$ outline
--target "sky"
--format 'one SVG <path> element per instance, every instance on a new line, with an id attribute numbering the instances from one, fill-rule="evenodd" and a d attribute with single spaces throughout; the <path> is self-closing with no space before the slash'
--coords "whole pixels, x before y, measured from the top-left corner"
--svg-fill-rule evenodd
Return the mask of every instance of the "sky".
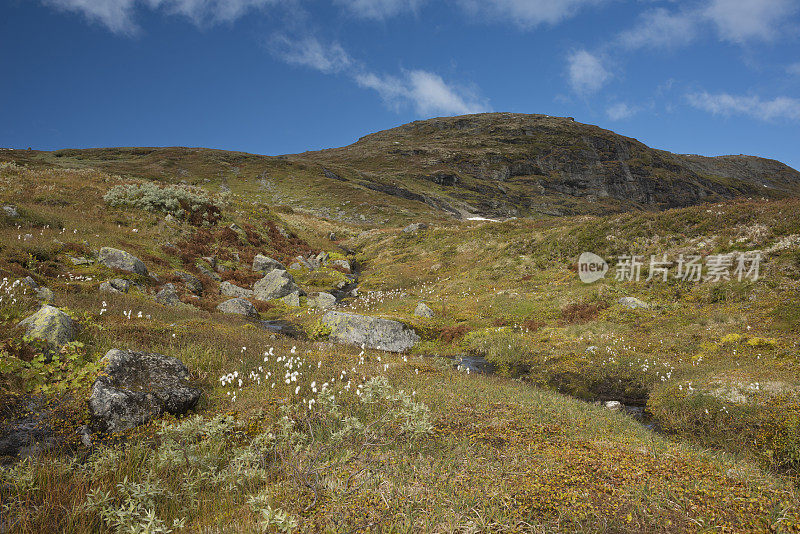
<path id="1" fill-rule="evenodd" d="M 0 147 L 48 149 L 118 146 L 199 146 L 274 155 L 346 145 L 369 133 L 425 118 L 493 111 L 567 116 L 635 138 L 655 148 L 702 155 L 749 154 L 778 159 L 800 170 L 800 0 L 50 0 L 0 0 Z"/>

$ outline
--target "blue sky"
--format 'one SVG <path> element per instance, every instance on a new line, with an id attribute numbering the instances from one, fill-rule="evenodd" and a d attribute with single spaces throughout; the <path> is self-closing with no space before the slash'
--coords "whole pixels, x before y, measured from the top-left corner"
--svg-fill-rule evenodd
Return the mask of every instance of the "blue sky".
<path id="1" fill-rule="evenodd" d="M 800 0 L 123 0 L 0 0 L 0 113 L 0 147 L 50 149 L 69 147 L 124 146 L 200 146 L 270 154 L 290 153 L 349 144 L 362 135 L 421 118 L 487 111 L 504 111 L 568 116 L 634 137 L 651 146 L 677 152 L 711 155 L 744 153 L 774 158 L 800 169 Z"/>

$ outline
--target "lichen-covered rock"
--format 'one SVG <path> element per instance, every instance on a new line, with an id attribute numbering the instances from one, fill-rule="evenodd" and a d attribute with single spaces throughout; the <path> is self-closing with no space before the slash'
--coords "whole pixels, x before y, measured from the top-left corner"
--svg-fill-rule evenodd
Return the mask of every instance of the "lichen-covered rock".
<path id="1" fill-rule="evenodd" d="M 414 312 L 414 315 L 426 318 L 430 318 L 434 317 L 434 312 L 424 303 L 420 302 L 417 306 Z"/>
<path id="2" fill-rule="evenodd" d="M 175 287 L 172 283 L 168 283 L 156 294 L 155 299 L 156 301 L 164 305 L 171 306 L 177 306 L 181 304 L 181 301 Z"/>
<path id="3" fill-rule="evenodd" d="M 148 271 L 146 266 L 141 260 L 127 252 L 109 247 L 104 247 L 100 249 L 98 256 L 98 261 L 102 264 L 108 267 L 124 271 L 142 275 L 147 275 Z"/>
<path id="4" fill-rule="evenodd" d="M 399 321 L 334 311 L 329 311 L 322 317 L 322 322 L 331 329 L 330 340 L 343 343 L 394 352 L 403 352 L 413 347 L 421 339 L 413 330 Z"/>
<path id="5" fill-rule="evenodd" d="M 217 281 L 221 281 L 221 277 L 215 272 L 210 270 L 203 265 L 199 263 L 196 267 L 201 274 L 213 280 Z"/>
<path id="6" fill-rule="evenodd" d="M 12 205 L 4 205 L 2 209 L 7 217 L 12 218 L 18 218 L 19 214 L 16 207 Z"/>
<path id="7" fill-rule="evenodd" d="M 25 326 L 27 330 L 27 335 L 37 339 L 45 340 L 54 347 L 58 348 L 73 340 L 74 336 L 74 324 L 71 318 L 66 313 L 55 307 L 48 305 L 44 305 L 37 312 L 20 322 L 20 326 Z"/>
<path id="8" fill-rule="evenodd" d="M 37 299 L 43 302 L 52 302 L 55 298 L 54 294 L 52 290 L 46 287 L 40 287 L 34 291 Z"/>
<path id="9" fill-rule="evenodd" d="M 618 303 L 628 308 L 635 309 L 641 308 L 644 309 L 649 308 L 648 304 L 637 298 L 633 297 L 623 297 L 618 300 Z"/>
<path id="10" fill-rule="evenodd" d="M 263 278 L 255 283 L 253 289 L 255 298 L 264 301 L 280 298 L 299 290 L 291 274 L 286 271 L 278 270 L 273 270 L 265 275 Z"/>
<path id="11" fill-rule="evenodd" d="M 295 291 L 285 296 L 278 299 L 289 306 L 296 306 L 294 307 L 300 306 L 300 291 Z"/>
<path id="12" fill-rule="evenodd" d="M 190 383 L 189 371 L 181 361 L 174 357 L 151 353 L 112 349 L 100 360 L 105 370 L 94 382 L 88 404 L 94 429 L 112 433 L 127 430 L 143 424 L 165 412 L 177 415 L 183 414 L 195 406 L 201 395 L 201 390 Z"/>
<path id="13" fill-rule="evenodd" d="M 319 309 L 324 310 L 332 308 L 336 305 L 336 297 L 330 293 L 324 292 L 320 292 L 309 296 L 307 301 L 309 306 Z"/>
<path id="14" fill-rule="evenodd" d="M 254 257 L 252 268 L 253 271 L 260 272 L 269 272 L 277 269 L 282 270 L 286 269 L 284 265 L 278 261 L 272 258 L 259 254 Z"/>
<path id="15" fill-rule="evenodd" d="M 222 313 L 235 314 L 251 317 L 256 317 L 259 315 L 257 310 L 251 302 L 243 298 L 237 297 L 225 301 L 219 304 L 216 309 Z"/>
<path id="16" fill-rule="evenodd" d="M 183 271 L 176 271 L 173 275 L 183 281 L 185 287 L 192 293 L 196 295 L 203 295 L 203 287 L 202 283 L 198 278 L 191 274 Z"/>
<path id="17" fill-rule="evenodd" d="M 228 281 L 225 281 L 220 284 L 220 293 L 225 296 L 248 298 L 253 297 L 254 294 L 252 290 L 242 288 L 233 284 Z"/>

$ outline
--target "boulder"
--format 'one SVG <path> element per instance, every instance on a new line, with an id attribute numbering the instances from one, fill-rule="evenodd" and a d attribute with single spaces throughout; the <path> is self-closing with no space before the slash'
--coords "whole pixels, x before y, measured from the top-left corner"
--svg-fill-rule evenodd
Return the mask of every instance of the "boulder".
<path id="1" fill-rule="evenodd" d="M 282 270 L 286 269 L 284 265 L 278 261 L 272 258 L 259 254 L 254 257 L 252 268 L 253 271 L 258 272 L 269 272 L 277 269 Z"/>
<path id="2" fill-rule="evenodd" d="M 68 256 L 70 260 L 73 264 L 77 266 L 90 265 L 94 263 L 94 260 L 88 258 L 82 257 L 76 257 Z"/>
<path id="3" fill-rule="evenodd" d="M 429 318 L 434 317 L 434 311 L 424 303 L 420 302 L 417 306 L 413 314 L 420 317 Z"/>
<path id="4" fill-rule="evenodd" d="M 148 271 L 144 263 L 133 255 L 121 250 L 108 247 L 104 247 L 100 249 L 98 256 L 98 261 L 105 266 L 116 269 L 141 275 L 147 275 Z"/>
<path id="5" fill-rule="evenodd" d="M 156 301 L 164 305 L 171 306 L 177 306 L 181 304 L 180 299 L 175 287 L 172 283 L 168 283 L 163 286 L 163 288 L 156 294 L 155 299 Z"/>
<path id="6" fill-rule="evenodd" d="M 303 268 L 303 265 L 300 263 L 296 261 L 289 266 L 289 269 L 295 270 L 299 270 Z"/>
<path id="7" fill-rule="evenodd" d="M 165 412 L 177 415 L 183 414 L 195 406 L 201 395 L 201 390 L 189 382 L 189 371 L 181 361 L 173 357 L 152 353 L 112 349 L 99 361 L 105 369 L 94 382 L 88 404 L 93 427 L 104 432 L 114 433 L 130 429 L 147 422 Z"/>
<path id="8" fill-rule="evenodd" d="M 300 291 L 295 291 L 279 299 L 281 301 L 287 305 L 296 307 L 300 306 Z"/>
<path id="9" fill-rule="evenodd" d="M 641 308 L 645 309 L 650 307 L 648 304 L 637 298 L 633 297 L 623 297 L 618 300 L 618 303 L 628 308 L 635 309 Z"/>
<path id="10" fill-rule="evenodd" d="M 621 411 L 623 407 L 622 403 L 618 401 L 614 400 L 609 400 L 604 403 L 604 407 L 612 411 Z"/>
<path id="11" fill-rule="evenodd" d="M 235 285 L 228 281 L 225 281 L 220 284 L 220 293 L 225 296 L 248 298 L 253 297 L 254 293 L 252 290 L 246 289 Z"/>
<path id="12" fill-rule="evenodd" d="M 331 265 L 339 267 L 349 272 L 351 271 L 351 265 L 349 261 L 345 259 L 338 259 L 331 262 Z"/>
<path id="13" fill-rule="evenodd" d="M 258 317 L 258 312 L 252 303 L 246 299 L 237 297 L 224 301 L 215 308 L 222 313 L 243 315 L 247 317 Z"/>
<path id="14" fill-rule="evenodd" d="M 196 295 L 203 295 L 203 287 L 202 283 L 198 278 L 187 272 L 181 271 L 175 271 L 174 276 L 182 280 L 186 288 L 192 293 Z"/>
<path id="15" fill-rule="evenodd" d="M 404 234 L 405 233 L 414 233 L 418 231 L 423 230 L 428 228 L 428 225 L 424 223 L 411 223 L 403 229 Z"/>
<path id="16" fill-rule="evenodd" d="M 336 304 L 336 297 L 330 293 L 324 292 L 320 292 L 309 296 L 307 301 L 309 306 L 323 310 L 333 308 Z"/>
<path id="17" fill-rule="evenodd" d="M 16 207 L 12 205 L 4 205 L 2 209 L 6 216 L 10 218 L 17 218 L 20 216 Z"/>
<path id="18" fill-rule="evenodd" d="M 48 305 L 44 305 L 35 313 L 19 323 L 20 326 L 25 326 L 27 330 L 27 335 L 34 338 L 44 340 L 54 347 L 58 348 L 73 340 L 74 334 L 74 324 L 71 318 L 66 313 L 55 307 Z"/>
<path id="19" fill-rule="evenodd" d="M 128 280 L 122 279 L 116 278 L 118 279 L 112 279 L 102 283 L 99 288 L 100 291 L 116 292 L 123 293 L 127 293 L 131 286 L 131 282 Z"/>
<path id="20" fill-rule="evenodd" d="M 421 339 L 413 330 L 400 322 L 392 320 L 334 311 L 329 311 L 322 317 L 322 322 L 331 329 L 330 340 L 337 342 L 394 352 L 403 352 L 413 347 Z"/>
<path id="21" fill-rule="evenodd" d="M 255 298 L 264 301 L 281 298 L 291 293 L 299 290 L 293 278 L 287 271 L 277 270 L 273 270 L 265 275 L 263 278 L 255 283 L 253 289 Z"/>

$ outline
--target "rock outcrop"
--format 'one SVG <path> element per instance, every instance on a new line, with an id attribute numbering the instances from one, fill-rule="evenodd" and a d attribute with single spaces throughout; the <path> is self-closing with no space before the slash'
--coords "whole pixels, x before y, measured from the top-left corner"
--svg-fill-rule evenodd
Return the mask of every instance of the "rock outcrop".
<path id="1" fill-rule="evenodd" d="M 284 265 L 278 261 L 272 258 L 259 254 L 254 257 L 252 268 L 253 271 L 260 272 L 269 272 L 277 269 L 282 270 L 286 269 Z"/>
<path id="2" fill-rule="evenodd" d="M 220 293 L 225 296 L 248 298 L 253 297 L 254 293 L 252 290 L 246 289 L 235 285 L 228 281 L 225 281 L 220 284 Z"/>
<path id="3" fill-rule="evenodd" d="M 88 404 L 93 429 L 114 433 L 130 429 L 147 422 L 163 413 L 182 415 L 195 406 L 201 395 L 201 390 L 190 383 L 189 371 L 183 363 L 176 358 L 159 354 L 124 350 L 112 349 L 99 361 L 104 367 L 104 371 L 94 382 Z"/>
<path id="4" fill-rule="evenodd" d="M 330 311 L 322 317 L 322 322 L 331 329 L 330 340 L 337 342 L 394 352 L 403 352 L 412 348 L 421 338 L 413 330 L 399 321 L 342 312 Z"/>

